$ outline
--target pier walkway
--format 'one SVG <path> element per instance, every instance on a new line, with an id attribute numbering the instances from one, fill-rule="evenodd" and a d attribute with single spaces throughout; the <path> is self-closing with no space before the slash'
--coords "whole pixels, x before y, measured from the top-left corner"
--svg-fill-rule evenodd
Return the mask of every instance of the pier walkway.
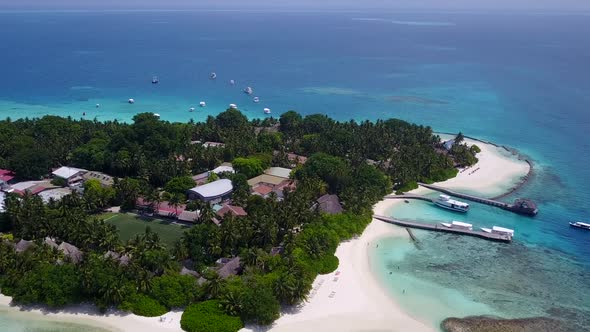
<path id="1" fill-rule="evenodd" d="M 434 202 L 434 200 L 425 196 L 418 195 L 414 194 L 404 194 L 400 195 L 388 195 L 383 198 L 388 199 L 414 199 L 421 200 L 429 202 Z"/>
<path id="2" fill-rule="evenodd" d="M 416 222 L 401 220 L 383 216 L 373 215 L 373 218 L 388 223 L 404 227 L 426 230 L 431 231 L 450 233 L 469 236 L 476 237 L 491 241 L 500 242 L 505 242 L 507 243 L 512 241 L 512 238 L 510 236 L 480 231 L 476 231 L 465 229 L 452 228 L 437 224 L 427 224 Z"/>
<path id="3" fill-rule="evenodd" d="M 494 200 L 461 193 L 450 190 L 439 186 L 421 183 L 418 183 L 420 186 L 452 196 L 475 202 L 487 205 L 496 207 L 519 214 L 523 214 L 533 216 L 537 214 L 538 210 L 533 202 L 526 200 L 519 199 L 515 201 L 515 204 L 511 204 L 499 201 Z"/>

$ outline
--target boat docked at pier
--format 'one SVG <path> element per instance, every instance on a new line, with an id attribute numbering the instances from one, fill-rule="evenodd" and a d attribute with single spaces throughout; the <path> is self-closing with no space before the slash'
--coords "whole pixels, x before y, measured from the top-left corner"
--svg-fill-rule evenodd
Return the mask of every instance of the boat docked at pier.
<path id="1" fill-rule="evenodd" d="M 437 206 L 454 211 L 459 212 L 466 213 L 469 209 L 469 204 L 459 201 L 453 199 L 448 195 L 444 195 L 444 194 L 439 196 L 439 198 L 433 201 Z"/>
<path id="2" fill-rule="evenodd" d="M 581 229 L 590 230 L 590 223 L 578 222 L 571 222 L 569 223 L 571 227 L 579 228 Z"/>
<path id="3" fill-rule="evenodd" d="M 481 228 L 481 230 L 487 233 L 502 235 L 509 236 L 510 238 L 514 237 L 514 230 L 502 227 L 497 226 L 493 226 L 490 230 L 490 228 Z"/>
<path id="4" fill-rule="evenodd" d="M 457 221 L 453 221 L 450 223 L 442 223 L 440 224 L 448 228 L 458 229 L 469 230 L 473 230 L 473 225 L 468 223 Z"/>

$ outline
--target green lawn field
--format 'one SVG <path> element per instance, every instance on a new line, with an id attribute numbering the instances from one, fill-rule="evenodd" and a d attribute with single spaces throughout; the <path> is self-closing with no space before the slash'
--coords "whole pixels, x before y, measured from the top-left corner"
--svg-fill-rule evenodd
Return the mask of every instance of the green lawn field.
<path id="1" fill-rule="evenodd" d="M 184 231 L 188 229 L 188 227 L 175 224 L 172 224 L 171 221 L 160 219 L 141 216 L 133 214 L 123 213 L 106 213 L 99 216 L 99 218 L 104 220 L 108 223 L 115 225 L 118 228 L 120 239 L 124 242 L 132 238 L 137 234 L 143 233 L 148 226 L 155 232 L 159 234 L 162 242 L 166 244 L 167 248 L 172 248 L 174 244 L 182 235 Z"/>

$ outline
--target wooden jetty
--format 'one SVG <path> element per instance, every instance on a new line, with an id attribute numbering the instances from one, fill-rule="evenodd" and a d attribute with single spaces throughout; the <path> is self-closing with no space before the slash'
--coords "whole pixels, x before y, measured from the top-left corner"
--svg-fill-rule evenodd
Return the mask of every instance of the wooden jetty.
<path id="1" fill-rule="evenodd" d="M 426 188 L 444 193 L 448 195 L 452 196 L 487 205 L 496 207 L 519 214 L 534 216 L 538 213 L 538 209 L 535 203 L 527 199 L 518 199 L 512 204 L 494 200 L 461 193 L 450 190 L 439 186 L 421 183 L 417 183 L 421 186 Z"/>
<path id="2" fill-rule="evenodd" d="M 384 216 L 374 215 L 373 218 L 388 223 L 400 226 L 402 227 L 419 229 L 431 231 L 450 233 L 469 236 L 476 237 L 491 241 L 508 243 L 512 241 L 512 237 L 507 235 L 497 234 L 493 233 L 489 233 L 482 231 L 476 231 L 465 229 L 454 228 L 446 227 L 442 225 L 434 224 L 428 224 L 410 221 L 400 220 Z"/>

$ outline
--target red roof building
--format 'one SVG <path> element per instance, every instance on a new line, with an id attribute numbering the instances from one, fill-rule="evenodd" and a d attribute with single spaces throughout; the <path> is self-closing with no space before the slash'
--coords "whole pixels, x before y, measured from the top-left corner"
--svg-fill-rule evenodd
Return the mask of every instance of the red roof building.
<path id="1" fill-rule="evenodd" d="M 216 212 L 219 217 L 223 217 L 229 213 L 230 214 L 237 217 L 242 216 L 247 216 L 247 213 L 242 207 L 230 205 L 224 205 L 221 209 Z"/>
<path id="2" fill-rule="evenodd" d="M 0 182 L 2 182 L 7 183 L 15 178 L 15 174 L 11 171 L 10 170 L 0 169 Z"/>

